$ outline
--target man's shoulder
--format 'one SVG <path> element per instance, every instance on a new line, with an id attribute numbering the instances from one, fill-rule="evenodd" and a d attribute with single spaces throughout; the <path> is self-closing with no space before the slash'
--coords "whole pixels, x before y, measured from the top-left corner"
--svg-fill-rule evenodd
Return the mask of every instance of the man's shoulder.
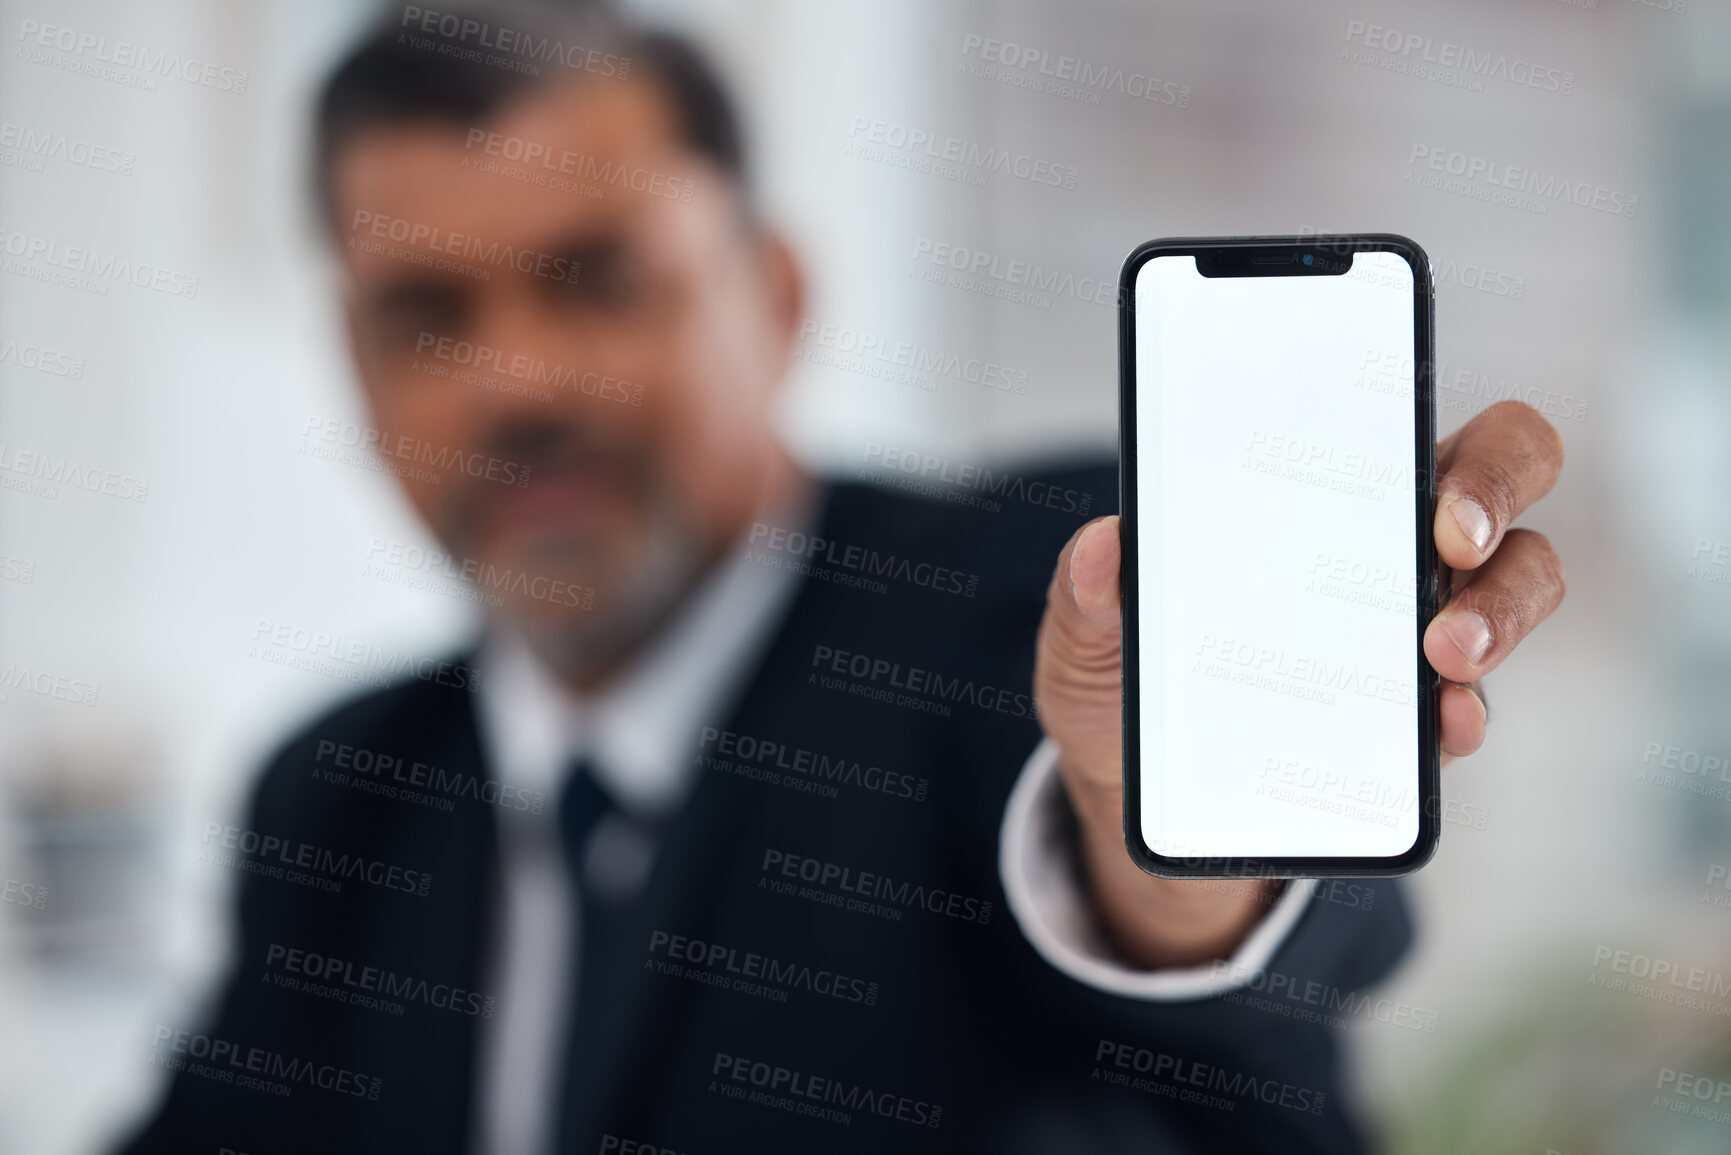
<path id="1" fill-rule="evenodd" d="M 1117 509 L 1117 462 L 1111 455 L 1085 454 L 1057 459 L 988 466 L 961 465 L 935 458 L 908 459 L 907 466 L 887 466 L 846 479 L 831 478 L 835 494 L 859 505 L 898 509 L 928 519 L 983 523 L 1001 517 L 1013 520 L 1055 513 L 1084 521 Z"/>
<path id="2" fill-rule="evenodd" d="M 430 677 L 406 677 L 379 688 L 337 701 L 301 724 L 282 744 L 283 748 L 315 750 L 323 742 L 357 742 L 401 735 L 407 740 L 432 728 L 447 729 L 454 716 L 463 714 L 479 687 L 482 672 L 474 665 L 472 651 L 452 655 L 438 664 L 461 673 L 458 680 L 441 681 Z"/>
<path id="3" fill-rule="evenodd" d="M 895 554 L 895 565 L 956 567 L 978 577 L 979 594 L 992 601 L 994 592 L 1019 597 L 1043 591 L 1059 551 L 1076 530 L 1093 518 L 1118 511 L 1118 477 L 1116 461 L 1108 456 L 1075 457 L 1066 460 L 997 467 L 958 466 L 943 460 L 923 458 L 905 468 L 883 468 L 866 480 L 833 481 L 823 531 L 834 535 L 831 553 L 852 547 L 877 551 L 876 564 L 890 565 L 884 554 Z"/>
<path id="4" fill-rule="evenodd" d="M 481 675 L 466 651 L 429 666 L 428 676 L 412 676 L 329 706 L 295 728 L 275 748 L 255 788 L 252 814 L 277 821 L 296 821 L 351 808 L 334 804 L 346 796 L 380 798 L 404 781 L 472 774 L 479 754 L 473 703 Z"/>

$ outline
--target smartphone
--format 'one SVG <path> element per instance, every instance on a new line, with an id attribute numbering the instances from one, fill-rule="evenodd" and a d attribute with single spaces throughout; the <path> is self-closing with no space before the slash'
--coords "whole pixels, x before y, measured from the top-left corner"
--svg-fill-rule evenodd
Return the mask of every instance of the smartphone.
<path id="1" fill-rule="evenodd" d="M 1438 677 L 1424 656 L 1421 637 L 1437 606 L 1438 576 L 1432 528 L 1435 507 L 1434 306 L 1430 260 L 1415 242 L 1394 234 L 1164 239 L 1140 245 L 1125 261 L 1120 282 L 1120 448 L 1125 829 L 1129 854 L 1146 872 L 1168 877 L 1303 877 L 1402 874 L 1418 868 L 1434 853 L 1439 837 Z"/>

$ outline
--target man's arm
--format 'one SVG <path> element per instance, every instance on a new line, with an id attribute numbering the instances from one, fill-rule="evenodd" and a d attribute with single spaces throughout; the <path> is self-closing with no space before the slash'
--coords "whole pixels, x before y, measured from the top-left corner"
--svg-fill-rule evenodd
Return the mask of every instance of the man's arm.
<path id="1" fill-rule="evenodd" d="M 1059 745 L 1059 768 L 1081 831 L 1081 855 L 1096 913 L 1125 961 L 1148 968 L 1187 966 L 1230 955 L 1269 908 L 1271 882 L 1220 883 L 1155 878 L 1134 865 L 1123 844 L 1119 518 L 1099 518 L 1078 530 L 1059 556 L 1038 641 L 1035 686 L 1043 729 Z M 1471 684 L 1499 665 L 1527 634 L 1556 608 L 1565 593 L 1561 564 L 1543 535 L 1510 525 L 1525 508 L 1552 488 L 1562 467 L 1563 445 L 1558 433 L 1529 405 L 1505 401 L 1486 410 L 1438 445 L 1438 506 L 1433 528 L 1440 560 L 1453 570 L 1452 590 L 1424 636 L 1425 655 L 1445 680 L 1440 703 L 1443 759 L 1472 754 L 1484 739 L 1485 710 Z"/>

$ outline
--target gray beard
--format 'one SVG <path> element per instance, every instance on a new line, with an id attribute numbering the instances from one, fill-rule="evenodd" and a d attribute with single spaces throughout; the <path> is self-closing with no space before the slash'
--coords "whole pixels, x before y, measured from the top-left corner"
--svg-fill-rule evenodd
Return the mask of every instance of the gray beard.
<path id="1" fill-rule="evenodd" d="M 525 622 L 518 628 L 536 655 L 562 678 L 584 681 L 640 651 L 695 590 L 713 561 L 698 536 L 668 502 L 658 501 L 653 511 L 646 551 L 623 572 L 611 575 L 615 596 L 605 609 L 575 610 L 550 626 L 544 621 Z M 502 613 L 510 615 L 509 602 Z"/>

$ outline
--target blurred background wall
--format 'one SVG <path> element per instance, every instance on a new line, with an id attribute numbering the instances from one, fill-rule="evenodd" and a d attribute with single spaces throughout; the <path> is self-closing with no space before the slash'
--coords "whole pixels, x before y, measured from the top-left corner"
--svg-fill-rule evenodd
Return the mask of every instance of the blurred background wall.
<path id="1" fill-rule="evenodd" d="M 1392 984 L 1342 1013 L 1366 1112 L 1394 1152 L 1731 1150 L 1731 1097 L 1703 1118 L 1669 1072 L 1731 1080 L 1731 218 L 1731 5 L 1705 0 L 1345 0 L 1098 3 L 738 0 L 654 0 L 643 12 L 699 34 L 723 59 L 753 124 L 763 199 L 807 257 L 816 294 L 786 410 L 788 439 L 814 467 L 859 477 L 890 447 L 979 465 L 1111 450 L 1115 435 L 1114 276 L 1133 244 L 1160 235 L 1352 230 L 1406 232 L 1437 266 L 1441 421 L 1445 433 L 1501 397 L 1528 399 L 1562 429 L 1570 457 L 1561 486 L 1527 516 L 1563 554 L 1571 589 L 1563 609 L 1488 683 L 1494 724 L 1485 751 L 1447 771 L 1444 846 L 1413 884 L 1420 946 Z M 382 544 L 429 544 L 381 473 L 308 456 L 308 421 L 362 421 L 336 329 L 330 261 L 313 226 L 305 158 L 309 93 L 369 11 L 347 0 L 265 3 L 0 0 L 0 942 L 0 1152 L 91 1152 L 155 1093 L 149 1031 L 190 1014 L 224 956 L 227 873 L 198 861 L 205 822 L 233 820 L 259 759 L 293 721 L 361 686 L 288 664 L 258 636 L 282 624 L 430 656 L 464 638 L 474 621 L 449 584 L 415 590 L 375 563 Z M 824 329 L 988 360 L 1026 377 L 1019 395 L 944 376 L 910 387 L 830 364 Z M 892 142 L 917 131 L 1047 161 L 1057 185 L 1001 174 L 916 172 Z M 209 85 L 101 61 L 77 36 L 131 42 L 217 65 Z M 77 247 L 154 271 L 143 281 L 67 277 L 45 254 Z M 1570 186 L 1575 198 L 1502 198 L 1493 180 L 1515 167 Z M 84 485 L 44 481 L 40 461 L 76 463 Z"/>

